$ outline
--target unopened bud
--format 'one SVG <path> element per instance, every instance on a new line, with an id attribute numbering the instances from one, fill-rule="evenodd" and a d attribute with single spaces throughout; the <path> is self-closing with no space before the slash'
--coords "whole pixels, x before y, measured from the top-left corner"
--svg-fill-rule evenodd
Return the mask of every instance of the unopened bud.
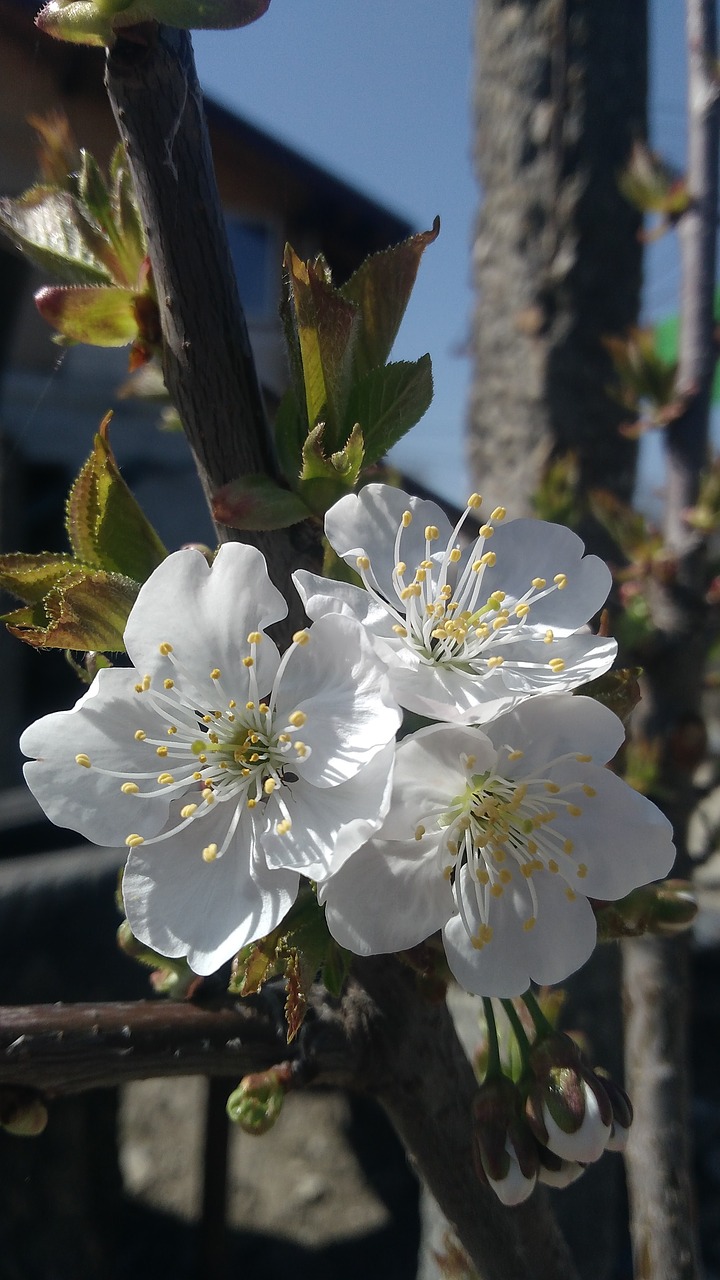
<path id="1" fill-rule="evenodd" d="M 633 1118 L 633 1109 L 630 1099 L 623 1089 L 612 1079 L 604 1069 L 597 1068 L 596 1073 L 602 1081 L 603 1088 L 610 1102 L 613 1116 L 610 1136 L 606 1145 L 606 1150 L 618 1152 L 623 1152 L 626 1147 Z"/>
<path id="2" fill-rule="evenodd" d="M 282 1068 L 272 1068 L 264 1072 L 251 1074 L 243 1078 L 239 1085 L 228 1098 L 226 1110 L 230 1119 L 241 1127 L 245 1132 L 259 1136 L 266 1132 L 275 1124 L 283 1105 L 286 1088 L 285 1073 Z"/>
<path id="3" fill-rule="evenodd" d="M 576 1045 L 566 1035 L 552 1034 L 534 1045 L 530 1055 L 530 1068 L 535 1081 L 530 1090 L 526 1106 L 527 1119 L 537 1140 L 564 1160 L 586 1164 L 600 1159 L 611 1133 L 612 1107 L 599 1079 L 584 1061 Z"/>
<path id="4" fill-rule="evenodd" d="M 473 1105 L 473 1153 L 476 1170 L 481 1181 L 490 1186 L 502 1203 L 510 1206 L 522 1203 L 533 1191 L 537 1179 L 538 1158 L 536 1145 L 522 1114 L 521 1096 L 516 1086 L 503 1075 L 486 1081 L 480 1088 Z"/>
<path id="5" fill-rule="evenodd" d="M 573 1183 L 584 1173 L 586 1165 L 575 1161 L 565 1160 L 546 1147 L 541 1147 L 539 1151 L 539 1160 L 538 1181 L 553 1188 L 562 1189 Z"/>
<path id="6" fill-rule="evenodd" d="M 0 1090 L 0 1126 L 8 1132 L 16 1136 L 33 1137 L 40 1135 L 47 1125 L 48 1115 L 45 1103 L 40 1095 L 34 1089 L 18 1086 L 3 1086 Z"/>
<path id="7" fill-rule="evenodd" d="M 640 887 L 619 901 L 606 903 L 594 903 L 599 938 L 603 941 L 627 937 L 637 937 L 648 933 L 663 936 L 675 936 L 691 927 L 698 912 L 697 901 L 689 882 L 676 879 Z"/>

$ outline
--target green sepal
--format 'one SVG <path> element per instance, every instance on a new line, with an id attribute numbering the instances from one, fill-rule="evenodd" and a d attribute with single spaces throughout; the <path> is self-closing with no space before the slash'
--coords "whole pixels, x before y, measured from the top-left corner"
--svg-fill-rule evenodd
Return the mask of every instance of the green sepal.
<path id="1" fill-rule="evenodd" d="M 121 476 L 107 437 L 110 417 L 108 413 L 95 437 L 92 453 L 81 470 L 70 492 L 66 510 L 66 528 L 74 553 L 79 560 L 126 576 L 142 584 L 167 556 L 166 549 Z"/>
<path id="2" fill-rule="evenodd" d="M 219 522 L 236 529 L 270 531 L 288 527 L 308 518 L 313 513 L 298 495 L 277 485 L 265 475 L 255 474 L 242 477 L 223 486 L 217 491 L 212 500 L 213 517 Z"/>
<path id="3" fill-rule="evenodd" d="M 80 342 L 101 347 L 119 347 L 128 345 L 140 336 L 135 306 L 138 295 L 132 290 L 115 286 L 63 286 L 42 287 L 35 295 L 35 303 L 40 314 L 68 343 Z"/>
<path id="4" fill-rule="evenodd" d="M 347 407 L 348 419 L 362 425 L 365 444 L 365 466 L 371 465 L 383 457 L 424 414 L 431 404 L 433 393 L 432 370 L 430 356 L 426 354 L 414 362 L 397 362 L 374 369 L 353 385 Z"/>
<path id="5" fill-rule="evenodd" d="M 355 376 L 360 377 L 385 364 L 389 356 L 412 291 L 421 259 L 426 247 L 437 238 L 440 228 L 440 218 L 435 218 L 432 229 L 412 236 L 403 242 L 368 258 L 339 291 L 343 297 L 359 307 L 361 318 L 360 329 L 354 354 Z"/>
<path id="6" fill-rule="evenodd" d="M 58 0 L 50 0 L 35 18 L 36 25 L 45 33 L 68 42 L 100 46 L 112 46 L 116 34 L 125 27 L 153 21 L 182 29 L 226 29 L 244 26 L 260 17 L 267 10 L 270 0 L 146 0 L 140 4 L 123 0 L 72 0 L 68 4 Z"/>
<path id="7" fill-rule="evenodd" d="M 321 516 L 344 494 L 353 490 L 357 482 L 364 458 L 364 445 L 362 432 L 356 423 L 345 446 L 328 457 L 323 451 L 324 437 L 324 427 L 321 423 L 309 433 L 303 448 L 303 467 L 298 487 L 299 494 L 314 514 Z"/>
<path id="8" fill-rule="evenodd" d="M 112 273 L 93 249 L 89 242 L 98 247 L 99 234 L 93 231 L 80 211 L 76 199 L 70 192 L 47 186 L 35 186 L 18 198 L 0 198 L 0 229 L 26 257 L 43 271 L 68 284 L 91 285 L 110 284 L 113 278 Z"/>

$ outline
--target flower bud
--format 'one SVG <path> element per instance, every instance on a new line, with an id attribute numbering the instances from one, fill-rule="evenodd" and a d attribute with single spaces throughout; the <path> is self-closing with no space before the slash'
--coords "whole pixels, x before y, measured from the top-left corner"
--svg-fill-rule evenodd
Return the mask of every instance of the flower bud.
<path id="1" fill-rule="evenodd" d="M 255 1135 L 262 1135 L 274 1125 L 280 1113 L 284 1100 L 286 1086 L 282 1069 L 272 1068 L 264 1072 L 247 1075 L 229 1097 L 226 1106 L 228 1117 L 246 1132 Z"/>
<path id="2" fill-rule="evenodd" d="M 556 1033 L 537 1043 L 531 1051 L 530 1065 L 535 1081 L 530 1090 L 526 1108 L 529 1123 L 538 1141 L 564 1160 L 586 1164 L 600 1158 L 610 1137 L 613 1114 L 610 1102 L 598 1077 L 584 1062 L 578 1049 L 569 1037 Z"/>
<path id="3" fill-rule="evenodd" d="M 34 1137 L 40 1135 L 47 1125 L 48 1115 L 46 1106 L 42 1098 L 34 1089 L 18 1086 L 3 1086 L 0 1090 L 0 1126 L 8 1132 L 16 1136 Z"/>
<path id="4" fill-rule="evenodd" d="M 603 1088 L 609 1099 L 613 1116 L 610 1136 L 606 1145 L 606 1150 L 618 1152 L 623 1152 L 626 1147 L 633 1118 L 633 1110 L 631 1102 L 625 1091 L 613 1081 L 604 1069 L 597 1067 L 596 1072 L 601 1079 Z"/>
<path id="5" fill-rule="evenodd" d="M 537 1147 L 521 1113 L 521 1097 L 515 1085 L 503 1075 L 486 1081 L 480 1088 L 473 1105 L 473 1151 L 476 1170 L 481 1181 L 490 1186 L 502 1203 L 510 1206 L 518 1204 L 527 1199 L 535 1187 L 538 1164 Z"/>
<path id="6" fill-rule="evenodd" d="M 676 879 L 640 887 L 618 902 L 593 903 L 596 916 L 599 938 L 603 941 L 625 937 L 641 936 L 647 933 L 663 936 L 674 936 L 688 929 L 694 922 L 698 908 L 696 898 L 689 882 Z"/>
<path id="7" fill-rule="evenodd" d="M 577 1180 L 585 1170 L 586 1165 L 575 1161 L 565 1160 L 546 1147 L 540 1147 L 539 1152 L 539 1163 L 538 1178 L 539 1182 L 557 1189 L 563 1189 Z"/>

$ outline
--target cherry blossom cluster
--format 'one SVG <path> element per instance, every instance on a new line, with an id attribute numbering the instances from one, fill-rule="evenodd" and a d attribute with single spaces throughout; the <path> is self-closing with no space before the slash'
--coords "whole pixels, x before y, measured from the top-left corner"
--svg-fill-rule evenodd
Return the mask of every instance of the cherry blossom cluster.
<path id="1" fill-rule="evenodd" d="M 129 924 L 139 940 L 167 957 L 184 957 L 197 974 L 211 974 L 247 944 L 277 928 L 294 902 L 302 876 L 315 885 L 331 933 L 342 946 L 360 955 L 406 950 L 440 930 L 449 966 L 462 987 L 484 996 L 517 997 L 533 982 L 558 983 L 588 959 L 597 937 L 590 899 L 614 900 L 670 871 L 674 854 L 669 823 L 654 806 L 604 767 L 623 743 L 623 725 L 609 709 L 572 691 L 610 669 L 616 644 L 587 630 L 610 589 L 609 571 L 570 530 L 535 520 L 506 521 L 501 507 L 482 522 L 479 495 L 472 495 L 454 528 L 437 505 L 378 484 L 338 501 L 325 518 L 328 541 L 358 574 L 358 586 L 298 571 L 294 579 L 311 622 L 282 655 L 266 631 L 288 614 L 286 601 L 270 581 L 262 554 L 246 544 L 223 545 L 211 565 L 197 549 L 171 554 L 141 588 L 123 637 L 131 665 L 102 670 L 74 709 L 48 715 L 27 728 L 21 740 L 27 782 L 50 818 L 97 843 L 128 848 L 123 890 Z M 400 738 L 403 710 L 433 721 Z"/>

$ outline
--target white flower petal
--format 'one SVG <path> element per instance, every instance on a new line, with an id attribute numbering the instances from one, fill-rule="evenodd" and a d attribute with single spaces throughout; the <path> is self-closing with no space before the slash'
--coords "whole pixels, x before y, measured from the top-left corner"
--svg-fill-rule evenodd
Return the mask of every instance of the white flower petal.
<path id="1" fill-rule="evenodd" d="M 332 786 L 351 778 L 393 739 L 401 720 L 399 709 L 391 696 L 385 672 L 362 628 L 355 620 L 336 613 L 319 619 L 311 629 L 308 643 L 299 647 L 289 656 L 275 703 L 279 721 L 297 711 L 307 716 L 300 737 L 311 749 L 307 756 L 297 761 L 297 771 L 307 781 L 318 787 Z"/>
<path id="2" fill-rule="evenodd" d="M 585 1101 L 585 1116 L 579 1128 L 571 1133 L 565 1132 L 556 1122 L 545 1103 L 542 1109 L 543 1120 L 548 1134 L 547 1147 L 564 1160 L 575 1161 L 585 1164 L 591 1163 L 599 1159 L 605 1151 L 612 1127 L 603 1123 L 596 1096 L 585 1083 L 582 1089 Z"/>
<path id="3" fill-rule="evenodd" d="M 165 735 L 165 727 L 150 704 L 133 691 L 138 673 L 128 668 L 103 669 L 73 709 L 50 714 L 29 726 L 19 740 L 22 753 L 36 758 L 24 764 L 26 783 L 52 822 L 78 832 L 96 844 L 122 845 L 130 831 L 151 837 L 163 827 L 170 805 L 171 794 L 157 796 L 157 801 L 149 805 L 121 792 L 121 783 L 149 767 L 146 759 L 141 757 L 134 733 L 139 730 L 150 736 Z M 75 757 L 87 757 L 91 767 L 81 767 Z"/>
<path id="4" fill-rule="evenodd" d="M 513 1147 L 509 1139 L 507 1139 L 505 1149 L 510 1158 L 510 1163 L 507 1175 L 501 1180 L 492 1179 L 489 1174 L 484 1162 L 483 1166 L 490 1186 L 503 1204 L 510 1207 L 523 1203 L 532 1193 L 535 1187 L 538 1175 L 534 1172 L 531 1177 L 527 1177 L 522 1171 Z"/>
<path id="5" fill-rule="evenodd" d="M 584 626 L 603 606 L 612 584 L 611 574 L 604 562 L 594 555 L 584 556 L 584 545 L 581 539 L 567 527 L 533 519 L 517 519 L 496 528 L 491 545 L 497 557 L 496 565 L 488 567 L 483 585 L 487 585 L 487 593 L 500 589 L 514 602 L 525 594 L 533 578 L 544 578 L 550 585 L 560 572 L 567 576 L 567 586 L 532 605 L 530 618 L 533 623 L 550 626 L 560 634 Z"/>
<path id="6" fill-rule="evenodd" d="M 239 688 L 232 694 L 239 699 L 247 689 L 247 674 L 238 660 L 248 652 L 247 634 L 261 630 L 287 616 L 287 604 L 269 579 L 263 554 L 251 545 L 230 542 L 221 547 L 211 567 L 197 549 L 184 549 L 169 556 L 143 585 L 129 618 L 124 637 L 128 653 L 137 670 L 173 674 L 168 663 L 158 653 L 159 644 L 171 643 L 177 655 L 196 682 L 206 681 L 212 668 L 235 671 Z M 255 671 L 262 696 L 269 691 L 279 659 L 275 645 L 266 637 L 258 648 Z"/>
<path id="7" fill-rule="evenodd" d="M 425 558 L 425 527 L 432 524 L 439 529 L 439 543 L 446 543 L 451 533 L 450 523 L 441 508 L 431 501 L 419 499 L 391 486 L 371 483 L 357 493 L 344 496 L 327 513 L 325 519 L 326 536 L 336 552 L 354 566 L 353 561 L 360 553 L 369 556 L 377 582 L 387 594 L 393 593 L 392 574 L 395 562 L 394 551 L 395 537 L 405 511 L 411 511 L 413 519 L 403 538 L 403 555 L 414 566 Z"/>
<path id="8" fill-rule="evenodd" d="M 371 840 L 348 859 L 338 872 L 322 885 L 319 894 L 320 901 L 325 904 L 328 928 L 341 946 L 362 955 L 386 953 L 409 948 L 423 941 L 442 926 L 453 906 L 451 889 L 438 860 L 435 842 L 426 840 L 411 843 Z"/>
<path id="9" fill-rule="evenodd" d="M 292 576 L 308 617 L 316 621 L 327 614 L 336 612 L 355 619 L 379 637 L 392 638 L 391 624 L 387 611 L 363 588 L 345 582 L 327 579 L 304 570 L 298 570 Z"/>
<path id="10" fill-rule="evenodd" d="M 511 712 L 485 726 L 484 731 L 499 751 L 505 743 L 522 750 L 522 757 L 512 763 L 511 777 L 524 778 L 537 773 L 545 774 L 549 762 L 561 756 L 583 754 L 591 757 L 596 764 L 604 764 L 615 756 L 625 738 L 625 731 L 621 721 L 613 712 L 594 699 L 582 696 L 549 696 L 525 701 Z"/>
<path id="11" fill-rule="evenodd" d="M 209 863 L 203 861 L 197 836 L 221 841 L 227 826 L 227 815 L 219 815 L 187 829 L 164 844 L 147 850 L 142 846 L 131 851 L 123 881 L 123 893 L 128 920 L 135 936 L 160 953 L 171 957 L 187 956 L 190 967 L 201 976 L 213 973 L 243 946 L 275 928 L 286 915 L 296 897 L 299 880 L 296 874 L 286 871 L 269 871 L 259 859 L 251 864 L 250 821 L 245 818 L 226 854 Z"/>
<path id="12" fill-rule="evenodd" d="M 390 840 L 414 840 L 417 827 L 431 810 L 446 808 L 451 798 L 464 789 L 467 776 L 461 762 L 461 756 L 474 756 L 478 773 L 495 764 L 496 754 L 485 733 L 473 727 L 431 724 L 402 740 L 396 750 L 394 788 L 392 805 L 382 829 L 382 838 Z"/>
<path id="13" fill-rule="evenodd" d="M 293 824 L 283 836 L 277 833 L 277 822 L 282 816 L 271 798 L 268 804 L 269 821 L 260 841 L 269 867 L 292 869 L 316 881 L 322 881 L 379 829 L 390 802 L 395 747 L 393 742 L 380 751 L 368 765 L 346 782 L 334 787 L 320 789 L 309 785 L 302 778 L 293 786 L 287 806 Z"/>

